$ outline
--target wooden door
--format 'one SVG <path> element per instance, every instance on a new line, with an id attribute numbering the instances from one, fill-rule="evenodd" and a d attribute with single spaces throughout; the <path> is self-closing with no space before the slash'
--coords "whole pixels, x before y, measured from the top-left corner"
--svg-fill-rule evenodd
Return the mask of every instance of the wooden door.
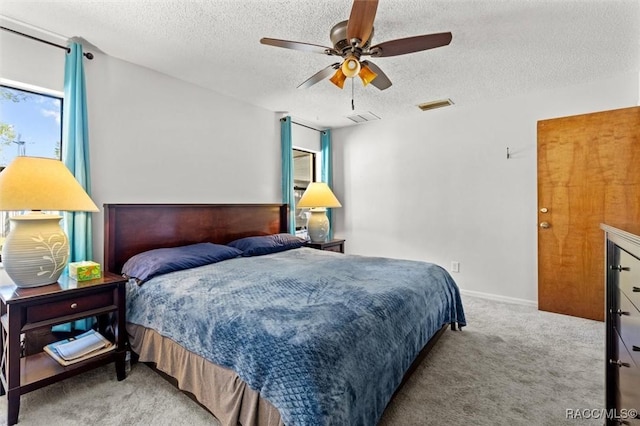
<path id="1" fill-rule="evenodd" d="M 603 223 L 624 228 L 625 224 L 640 223 L 640 106 L 616 110 L 547 120 L 538 122 L 538 306 L 541 310 L 598 320 L 604 320 L 604 235 L 599 226 Z"/>

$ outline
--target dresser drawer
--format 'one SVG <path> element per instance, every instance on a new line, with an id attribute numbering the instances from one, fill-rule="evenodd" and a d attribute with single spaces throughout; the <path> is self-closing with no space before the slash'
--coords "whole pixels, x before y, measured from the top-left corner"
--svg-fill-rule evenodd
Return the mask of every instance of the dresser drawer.
<path id="1" fill-rule="evenodd" d="M 618 386 L 620 394 L 620 409 L 640 409 L 640 367 L 635 363 L 620 336 L 617 336 L 617 359 L 610 360 L 611 363 L 618 363 L 616 369 L 618 373 Z"/>
<path id="2" fill-rule="evenodd" d="M 104 308 L 115 304 L 114 293 L 114 289 L 109 289 L 91 294 L 79 296 L 75 298 L 69 297 L 62 300 L 45 303 L 35 306 L 31 306 L 26 309 L 26 323 L 31 324 L 52 319 L 55 319 L 69 315 L 80 314 L 95 309 Z"/>
<path id="3" fill-rule="evenodd" d="M 632 357 L 637 365 L 640 366 L 640 313 L 623 292 L 619 292 L 619 306 L 621 314 L 617 325 L 618 331 L 626 347 L 630 352 L 631 357 Z M 640 388 L 640 383 L 638 383 L 638 387 Z"/>
<path id="4" fill-rule="evenodd" d="M 640 260 L 623 250 L 620 250 L 620 255 L 619 264 L 625 269 L 620 272 L 619 277 L 619 287 L 628 297 L 638 310 L 640 310 Z"/>

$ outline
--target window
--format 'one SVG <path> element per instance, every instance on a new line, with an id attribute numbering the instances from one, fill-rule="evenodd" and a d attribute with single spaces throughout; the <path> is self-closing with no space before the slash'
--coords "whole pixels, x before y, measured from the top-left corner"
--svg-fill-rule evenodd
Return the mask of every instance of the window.
<path id="1" fill-rule="evenodd" d="M 34 156 L 61 159 L 62 121 L 62 96 L 58 96 L 10 87 L 6 85 L 0 85 L 0 173 L 16 156 Z M 0 247 L 9 230 L 9 212 L 0 212 Z"/>
<path id="2" fill-rule="evenodd" d="M 294 175 L 294 185 L 295 203 L 297 204 L 310 182 L 316 181 L 316 154 L 313 152 L 305 151 L 298 149 L 293 149 Z M 306 239 L 307 209 L 296 209 L 295 215 L 296 219 L 296 235 Z"/>
<path id="3" fill-rule="evenodd" d="M 35 156 L 61 159 L 62 126 L 61 122 L 62 114 L 62 97 L 28 91 L 2 85 L 0 91 L 0 167 L 6 167 L 16 156 L 21 155 Z"/>

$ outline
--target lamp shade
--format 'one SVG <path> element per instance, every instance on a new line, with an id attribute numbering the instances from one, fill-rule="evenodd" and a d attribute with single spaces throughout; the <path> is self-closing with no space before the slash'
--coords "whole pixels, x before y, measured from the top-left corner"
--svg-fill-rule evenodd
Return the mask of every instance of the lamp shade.
<path id="1" fill-rule="evenodd" d="M 342 207 L 340 203 L 326 183 L 322 182 L 312 182 L 308 186 L 297 205 L 298 208 L 331 208 Z"/>
<path id="2" fill-rule="evenodd" d="M 330 78 L 330 81 L 335 85 L 341 89 L 343 89 L 344 83 L 346 79 L 346 77 L 343 72 L 341 68 L 338 68 L 334 75 Z"/>
<path id="3" fill-rule="evenodd" d="M 5 211 L 39 210 L 62 211 L 80 211 L 97 212 L 98 208 L 68 169 L 61 161 L 47 158 L 21 156 L 16 158 L 13 162 L 0 173 L 0 210 Z"/>
<path id="4" fill-rule="evenodd" d="M 377 77 L 377 74 L 370 69 L 367 65 L 362 65 L 359 75 L 362 81 L 364 86 L 366 86 Z"/>

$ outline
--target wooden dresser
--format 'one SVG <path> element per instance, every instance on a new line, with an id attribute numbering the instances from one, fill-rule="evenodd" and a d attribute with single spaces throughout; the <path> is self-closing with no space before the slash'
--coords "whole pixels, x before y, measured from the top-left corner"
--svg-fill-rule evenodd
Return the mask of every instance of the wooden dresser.
<path id="1" fill-rule="evenodd" d="M 601 225 L 606 234 L 606 360 L 606 402 L 607 414 L 607 425 L 623 424 L 640 426 L 640 372 L 640 225 L 614 227 L 607 225 Z"/>

